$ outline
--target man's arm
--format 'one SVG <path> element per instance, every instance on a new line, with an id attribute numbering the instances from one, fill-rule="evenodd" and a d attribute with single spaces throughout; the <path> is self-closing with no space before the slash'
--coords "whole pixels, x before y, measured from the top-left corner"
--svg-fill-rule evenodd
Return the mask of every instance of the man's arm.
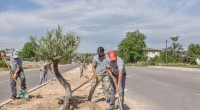
<path id="1" fill-rule="evenodd" d="M 122 80 L 123 75 L 124 71 L 123 72 L 124 64 L 124 63 L 122 59 L 118 59 L 117 63 L 118 67 L 118 82 L 116 90 L 116 93 L 120 92 L 119 91 Z"/>
<path id="2" fill-rule="evenodd" d="M 118 80 L 118 84 L 116 89 L 116 93 L 120 92 L 119 91 L 122 80 L 123 74 L 123 69 L 119 69 L 118 71 L 119 73 Z"/>
<path id="3" fill-rule="evenodd" d="M 51 72 L 54 73 L 54 71 L 53 62 L 51 65 Z"/>
<path id="4" fill-rule="evenodd" d="M 92 66 L 93 76 L 96 76 L 97 75 L 96 70 L 96 65 L 92 64 Z"/>
<path id="5" fill-rule="evenodd" d="M 19 65 L 17 65 L 17 67 L 12 77 L 14 79 L 16 79 L 17 75 L 18 74 L 20 70 Z"/>
<path id="6" fill-rule="evenodd" d="M 52 64 L 50 64 L 49 67 L 50 72 L 53 73 L 52 69 L 53 70 L 52 68 Z"/>
<path id="7" fill-rule="evenodd" d="M 16 78 L 17 73 L 20 71 L 19 66 L 17 66 L 16 70 L 15 70 L 14 75 L 16 76 L 14 78 Z M 1 52 L 1 56 L 2 58 L 5 58 L 6 55 L 5 55 L 5 53 Z M 9 65 L 7 60 L 7 62 L 5 62 L 7 65 Z M 9 66 L 10 67 L 10 66 Z M 11 69 L 11 68 L 10 69 Z"/>
<path id="8" fill-rule="evenodd" d="M 17 61 L 17 67 L 14 73 L 16 76 L 19 73 L 20 70 L 20 64 L 19 64 L 20 63 L 19 60 Z M 22 60 L 21 63 L 22 63 Z M 21 65 L 22 66 L 22 65 Z M 22 67 L 21 68 L 22 68 Z"/>
<path id="9" fill-rule="evenodd" d="M 97 75 L 96 70 L 97 63 L 95 59 L 96 59 L 94 56 L 93 60 L 92 65 L 93 76 L 96 76 Z"/>
<path id="10" fill-rule="evenodd" d="M 106 66 L 106 72 L 107 72 L 114 82 L 115 84 L 116 82 L 116 80 L 112 73 L 111 69 L 112 67 L 111 66 L 111 62 L 108 60 L 107 59 Z M 117 85 L 116 84 L 116 86 L 117 86 Z"/>
<path id="11" fill-rule="evenodd" d="M 116 79 L 115 78 L 112 74 L 111 70 L 110 69 L 112 68 L 107 68 L 106 71 L 112 79 L 114 82 L 115 83 L 116 83 Z M 116 86 L 117 86 L 117 85 L 116 84 Z"/>
<path id="12" fill-rule="evenodd" d="M 14 73 L 16 75 L 19 73 L 20 69 L 21 68 L 17 67 Z"/>

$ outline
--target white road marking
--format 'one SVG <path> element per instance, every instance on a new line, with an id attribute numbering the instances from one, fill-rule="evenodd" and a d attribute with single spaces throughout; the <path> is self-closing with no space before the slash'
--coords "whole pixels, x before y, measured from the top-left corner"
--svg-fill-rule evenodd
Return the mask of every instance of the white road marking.
<path id="1" fill-rule="evenodd" d="M 150 81 L 164 86 L 169 86 L 169 85 L 156 81 L 152 80 Z"/>

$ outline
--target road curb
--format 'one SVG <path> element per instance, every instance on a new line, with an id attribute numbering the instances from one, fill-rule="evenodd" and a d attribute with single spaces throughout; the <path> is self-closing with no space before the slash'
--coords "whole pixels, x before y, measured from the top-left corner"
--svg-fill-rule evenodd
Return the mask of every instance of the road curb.
<path id="1" fill-rule="evenodd" d="M 38 86 L 34 87 L 34 88 L 29 90 L 28 93 L 29 93 L 36 90 L 49 83 L 54 80 L 52 79 Z"/>
<path id="2" fill-rule="evenodd" d="M 27 92 L 29 93 L 36 90 L 49 83 L 50 83 L 50 82 L 55 80 L 55 78 L 54 78 L 50 80 L 38 86 L 37 86 Z M 11 102 L 12 100 L 13 102 L 13 99 L 9 99 L 4 102 L 0 104 L 0 109 L 5 105 Z"/>
<path id="3" fill-rule="evenodd" d="M 12 101 L 14 100 L 12 99 L 8 99 L 8 100 L 0 104 L 0 109 L 5 105 L 11 102 Z"/>
<path id="4" fill-rule="evenodd" d="M 28 89 L 28 93 L 32 92 L 46 85 L 51 82 L 56 80 L 56 78 L 52 78 L 52 79 L 44 83 L 29 90 Z M 0 104 L 0 109 L 5 105 L 11 102 L 12 100 L 13 102 L 13 99 L 9 99 Z M 73 70 L 77 68 L 79 67 L 77 67 L 72 69 L 71 70 L 64 73 L 61 75 L 64 75 Z M 54 74 L 54 73 L 53 72 L 53 74 Z"/>

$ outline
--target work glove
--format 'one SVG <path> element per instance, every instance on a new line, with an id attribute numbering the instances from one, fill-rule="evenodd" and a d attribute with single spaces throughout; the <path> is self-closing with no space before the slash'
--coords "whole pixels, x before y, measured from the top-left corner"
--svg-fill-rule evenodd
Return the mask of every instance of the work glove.
<path id="1" fill-rule="evenodd" d="M 16 73 L 15 75 L 14 73 L 12 76 L 13 79 L 16 79 L 17 77 Z"/>

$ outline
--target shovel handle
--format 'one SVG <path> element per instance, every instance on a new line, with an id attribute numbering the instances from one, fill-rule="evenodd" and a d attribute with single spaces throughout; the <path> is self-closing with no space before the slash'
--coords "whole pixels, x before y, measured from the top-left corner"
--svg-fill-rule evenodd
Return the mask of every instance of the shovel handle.
<path id="1" fill-rule="evenodd" d="M 119 104 L 120 102 L 120 110 L 123 110 L 122 105 L 121 101 L 122 103 L 119 92 L 117 93 Z M 116 89 L 117 87 L 117 83 L 114 79 L 113 81 L 115 84 Z"/>
<path id="2" fill-rule="evenodd" d="M 19 85 L 16 79 L 14 79 L 19 90 L 21 91 L 22 90 Z"/>
<path id="3" fill-rule="evenodd" d="M 96 76 L 91 78 L 87 80 L 83 83 L 77 87 L 73 90 L 72 89 L 72 93 L 78 89 L 92 80 L 99 76 L 99 75 Z M 100 75 L 103 75 L 106 71 L 105 69 Z"/>

